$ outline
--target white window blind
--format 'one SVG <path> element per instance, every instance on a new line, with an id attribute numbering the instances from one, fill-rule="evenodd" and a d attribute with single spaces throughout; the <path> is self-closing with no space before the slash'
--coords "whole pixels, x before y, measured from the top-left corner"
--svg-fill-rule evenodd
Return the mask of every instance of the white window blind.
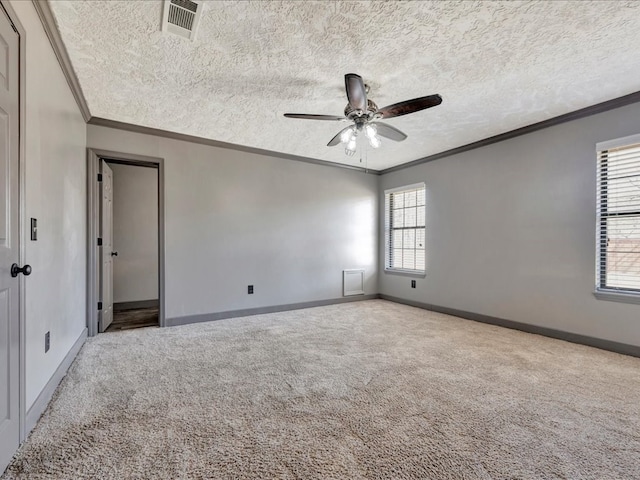
<path id="1" fill-rule="evenodd" d="M 597 289 L 640 294 L 640 137 L 636 136 L 618 141 L 607 142 L 598 145 L 597 162 L 597 243 L 596 281 Z M 623 144 L 632 140 L 635 142 Z"/>
<path id="2" fill-rule="evenodd" d="M 385 269 L 403 271 L 413 273 L 425 273 L 425 184 L 422 183 L 385 191 Z"/>

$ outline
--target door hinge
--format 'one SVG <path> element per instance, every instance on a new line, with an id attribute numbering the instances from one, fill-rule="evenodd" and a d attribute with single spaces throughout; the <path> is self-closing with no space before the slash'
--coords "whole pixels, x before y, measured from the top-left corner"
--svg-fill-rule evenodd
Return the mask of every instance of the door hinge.
<path id="1" fill-rule="evenodd" d="M 98 302 L 97 307 L 97 308 L 100 312 L 103 308 L 103 304 L 102 302 Z"/>
<path id="2" fill-rule="evenodd" d="M 103 239 L 99 237 L 98 239 L 97 237 L 97 244 L 98 246 L 102 246 L 103 244 Z"/>
<path id="3" fill-rule="evenodd" d="M 103 181 L 103 177 L 102 173 L 98 173 L 97 176 L 97 180 L 98 182 L 102 182 Z"/>
<path id="4" fill-rule="evenodd" d="M 19 33 L 16 27 L 13 22 L 10 22 L 11 26 L 15 33 Z"/>

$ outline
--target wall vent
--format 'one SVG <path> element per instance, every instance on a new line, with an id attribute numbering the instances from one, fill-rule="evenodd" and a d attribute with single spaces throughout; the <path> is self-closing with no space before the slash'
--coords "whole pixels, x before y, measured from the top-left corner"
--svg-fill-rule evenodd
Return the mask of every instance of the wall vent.
<path id="1" fill-rule="evenodd" d="M 364 289 L 364 269 L 344 269 L 343 272 L 343 296 L 361 295 L 365 294 Z"/>
<path id="2" fill-rule="evenodd" d="M 162 26 L 162 31 L 172 33 L 189 39 L 193 41 L 195 39 L 199 22 L 203 7 L 203 1 L 185 0 L 165 0 L 164 4 Z"/>

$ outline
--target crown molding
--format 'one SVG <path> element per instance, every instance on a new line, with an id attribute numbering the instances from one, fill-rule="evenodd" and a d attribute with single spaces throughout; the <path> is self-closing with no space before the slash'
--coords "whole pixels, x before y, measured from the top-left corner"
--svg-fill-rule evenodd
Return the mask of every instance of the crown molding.
<path id="1" fill-rule="evenodd" d="M 49 0 L 32 0 L 33 4 L 63 72 L 69 86 L 85 122 L 88 122 L 91 117 L 88 106 L 77 77 L 74 71 L 67 51 L 62 40 L 49 4 Z"/>
<path id="2" fill-rule="evenodd" d="M 635 92 L 630 94 L 587 107 L 539 122 L 484 139 L 452 149 L 379 171 L 379 175 L 383 175 L 454 155 L 472 150 L 520 136 L 571 121 L 583 118 L 632 104 L 640 102 L 640 92 Z"/>
<path id="3" fill-rule="evenodd" d="M 290 160 L 298 161 L 306 163 L 352 170 L 374 175 L 380 175 L 379 171 L 356 166 L 321 160 L 274 151 L 214 140 L 207 138 L 185 134 L 128 123 L 97 117 L 91 117 L 87 123 L 90 125 L 100 126 L 142 134 L 151 135 L 176 140 L 205 145 L 226 149 Z"/>

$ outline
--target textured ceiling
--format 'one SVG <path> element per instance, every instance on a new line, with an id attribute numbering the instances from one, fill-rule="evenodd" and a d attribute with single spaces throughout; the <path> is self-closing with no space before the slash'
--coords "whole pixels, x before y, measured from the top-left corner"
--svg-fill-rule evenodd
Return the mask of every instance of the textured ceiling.
<path id="1" fill-rule="evenodd" d="M 161 32 L 162 1 L 53 1 L 49 3 L 93 116 L 311 158 L 381 169 L 421 158 L 640 90 L 640 1 L 311 1 L 206 1 L 196 41 Z M 402 144 L 386 140 L 381 148 L 347 158 L 341 146 L 327 147 L 326 143 L 346 124 L 283 118 L 285 112 L 341 115 L 345 106 L 344 73 L 360 73 L 371 88 L 369 97 L 380 106 L 439 92 L 444 102 L 438 107 L 386 121 L 409 135 Z"/>

